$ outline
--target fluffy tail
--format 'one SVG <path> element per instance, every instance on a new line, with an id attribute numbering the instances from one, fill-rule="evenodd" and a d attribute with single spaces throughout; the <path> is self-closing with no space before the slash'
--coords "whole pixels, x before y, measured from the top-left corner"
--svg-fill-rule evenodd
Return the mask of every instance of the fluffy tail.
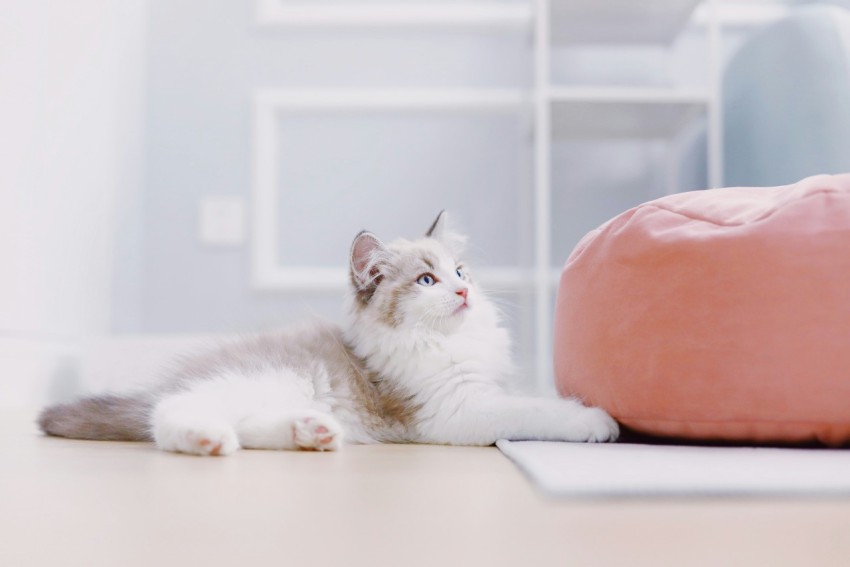
<path id="1" fill-rule="evenodd" d="M 78 439 L 124 441 L 151 441 L 149 420 L 153 402 L 150 396 L 139 394 L 125 396 L 107 395 L 85 398 L 73 402 L 51 406 L 43 410 L 38 419 L 38 425 L 43 432 L 49 435 Z"/>

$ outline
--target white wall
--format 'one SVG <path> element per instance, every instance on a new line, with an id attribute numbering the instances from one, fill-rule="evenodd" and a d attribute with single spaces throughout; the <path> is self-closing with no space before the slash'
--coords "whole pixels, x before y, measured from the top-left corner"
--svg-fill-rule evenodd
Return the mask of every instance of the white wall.
<path id="1" fill-rule="evenodd" d="M 146 1 L 74 0 L 22 0 L 4 4 L 0 19 L 0 204 L 0 266 L 0 405 L 22 403 L 47 387 L 38 381 L 66 363 L 79 339 L 111 331 L 113 258 L 117 251 L 130 249 L 131 231 L 117 230 L 117 222 L 142 189 L 141 148 Z"/>

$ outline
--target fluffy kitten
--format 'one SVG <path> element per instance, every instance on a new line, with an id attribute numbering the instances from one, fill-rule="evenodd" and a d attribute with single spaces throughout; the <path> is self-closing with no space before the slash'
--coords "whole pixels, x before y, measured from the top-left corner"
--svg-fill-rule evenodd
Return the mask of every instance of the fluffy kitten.
<path id="1" fill-rule="evenodd" d="M 585 407 L 575 400 L 511 396 L 504 384 L 511 371 L 508 333 L 500 326 L 497 310 L 477 288 L 467 267 L 458 260 L 462 238 L 446 230 L 446 214 L 441 213 L 423 238 L 414 241 L 398 240 L 386 246 L 370 232 L 359 233 L 351 246 L 349 312 L 344 328 L 320 323 L 231 343 L 212 352 L 186 360 L 175 374 L 153 390 L 124 395 L 105 395 L 47 408 L 38 419 L 41 429 L 50 435 L 99 440 L 153 440 L 160 449 L 200 455 L 226 455 L 240 448 L 336 450 L 344 443 L 384 443 L 403 442 L 466 445 L 490 445 L 500 438 L 600 442 L 615 440 L 619 427 L 602 409 Z"/>

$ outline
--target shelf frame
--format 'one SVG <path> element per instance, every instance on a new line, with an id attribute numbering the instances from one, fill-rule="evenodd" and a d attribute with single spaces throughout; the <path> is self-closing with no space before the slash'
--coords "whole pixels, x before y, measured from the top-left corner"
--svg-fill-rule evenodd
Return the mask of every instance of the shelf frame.
<path id="1" fill-rule="evenodd" d="M 278 187 L 279 117 L 288 114 L 355 112 L 417 112 L 520 113 L 526 111 L 529 103 L 527 95 L 520 90 L 502 89 L 287 89 L 263 88 L 255 91 L 253 98 L 253 174 L 251 260 L 252 284 L 255 289 L 288 292 L 334 292 L 344 289 L 347 281 L 344 269 L 329 267 L 284 266 L 278 262 L 278 239 L 280 191 Z M 495 268 L 481 273 L 481 279 L 495 286 L 525 288 L 528 280 L 509 268 Z"/>

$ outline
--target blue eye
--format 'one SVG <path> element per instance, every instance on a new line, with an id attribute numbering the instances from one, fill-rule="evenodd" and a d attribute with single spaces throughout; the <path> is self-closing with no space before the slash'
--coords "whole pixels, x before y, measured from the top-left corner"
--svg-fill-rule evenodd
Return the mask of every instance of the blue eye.
<path id="1" fill-rule="evenodd" d="M 424 274 L 419 277 L 416 281 L 419 285 L 428 286 L 433 286 L 436 282 L 436 278 L 431 274 Z"/>
<path id="2" fill-rule="evenodd" d="M 461 268 L 457 268 L 456 271 L 457 276 L 461 279 L 464 279 L 465 274 L 464 273 Z"/>

